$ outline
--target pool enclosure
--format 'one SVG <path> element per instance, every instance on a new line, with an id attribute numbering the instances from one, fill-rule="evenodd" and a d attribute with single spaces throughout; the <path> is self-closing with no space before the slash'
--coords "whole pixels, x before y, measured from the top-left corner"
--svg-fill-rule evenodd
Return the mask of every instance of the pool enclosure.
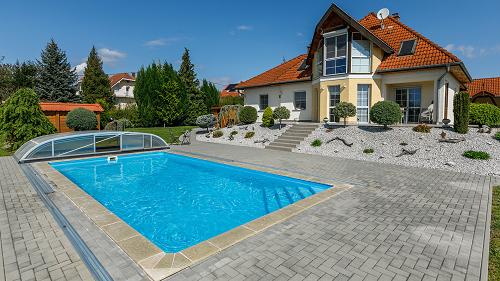
<path id="1" fill-rule="evenodd" d="M 168 148 L 167 143 L 161 138 L 155 135 L 146 133 L 106 131 L 87 131 L 83 132 L 75 132 L 47 135 L 38 137 L 31 140 L 24 144 L 15 152 L 14 156 L 20 163 L 24 162 L 80 156 L 104 154 L 107 153 L 118 153 L 131 151 L 155 150 Z"/>

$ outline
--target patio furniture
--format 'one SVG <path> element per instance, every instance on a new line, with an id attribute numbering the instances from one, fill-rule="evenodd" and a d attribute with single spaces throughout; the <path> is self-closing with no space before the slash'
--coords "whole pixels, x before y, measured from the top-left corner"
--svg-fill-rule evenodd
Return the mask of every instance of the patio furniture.
<path id="1" fill-rule="evenodd" d="M 431 103 L 428 108 L 421 113 L 420 114 L 420 122 L 425 122 L 432 123 L 433 113 L 433 104 Z"/>

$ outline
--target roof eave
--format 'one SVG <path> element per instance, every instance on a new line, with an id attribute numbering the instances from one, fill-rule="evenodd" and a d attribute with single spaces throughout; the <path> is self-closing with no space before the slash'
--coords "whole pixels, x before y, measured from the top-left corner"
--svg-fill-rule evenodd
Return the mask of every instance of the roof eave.
<path id="1" fill-rule="evenodd" d="M 443 64 L 428 65 L 411 67 L 399 68 L 391 69 L 377 70 L 376 73 L 386 73 L 395 72 L 408 71 L 417 70 L 428 69 L 445 67 L 452 66 L 459 66 L 467 77 L 469 81 L 469 82 L 473 80 L 472 79 L 463 62 L 459 61 L 461 62 L 455 62 Z"/>
<path id="2" fill-rule="evenodd" d="M 252 88 L 262 87 L 269 86 L 273 86 L 281 84 L 287 84 L 296 82 L 300 82 L 311 81 L 311 77 L 304 77 L 306 78 L 294 79 L 296 80 L 291 80 L 276 82 L 261 84 L 254 85 L 248 86 L 236 86 L 235 90 L 236 89 L 241 90 Z"/>

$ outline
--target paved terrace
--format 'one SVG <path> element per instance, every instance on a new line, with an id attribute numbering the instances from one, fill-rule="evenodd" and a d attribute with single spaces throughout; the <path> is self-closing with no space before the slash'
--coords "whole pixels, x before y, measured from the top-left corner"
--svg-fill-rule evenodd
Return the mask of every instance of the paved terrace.
<path id="1" fill-rule="evenodd" d="M 173 148 L 177 152 L 222 158 L 343 181 L 354 184 L 353 188 L 292 218 L 215 255 L 200 263 L 173 275 L 170 280 L 472 280 L 486 281 L 486 277 L 480 278 L 487 263 L 486 248 L 489 193 L 493 178 L 435 170 L 411 168 L 351 160 L 225 145 L 194 142 L 191 146 Z M 90 280 L 91 276 L 58 226 L 12 158 L 0 158 L 0 223 L 1 247 L 0 280 Z M 144 280 L 145 276 L 108 237 L 59 195 L 55 194 L 52 198 L 115 280 Z"/>

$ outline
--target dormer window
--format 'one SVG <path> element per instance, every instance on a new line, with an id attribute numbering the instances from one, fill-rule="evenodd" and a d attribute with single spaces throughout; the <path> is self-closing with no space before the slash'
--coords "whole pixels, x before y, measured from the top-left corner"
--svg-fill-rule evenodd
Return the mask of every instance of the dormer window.
<path id="1" fill-rule="evenodd" d="M 324 40 L 324 75 L 328 75 L 345 74 L 347 71 L 347 33 L 337 34 L 340 32 L 332 32 L 324 35 L 325 39 Z"/>
<path id="2" fill-rule="evenodd" d="M 398 55 L 399 56 L 413 55 L 415 52 L 417 41 L 416 39 L 410 39 L 412 40 L 408 40 L 401 42 L 401 44 L 400 49 Z"/>

